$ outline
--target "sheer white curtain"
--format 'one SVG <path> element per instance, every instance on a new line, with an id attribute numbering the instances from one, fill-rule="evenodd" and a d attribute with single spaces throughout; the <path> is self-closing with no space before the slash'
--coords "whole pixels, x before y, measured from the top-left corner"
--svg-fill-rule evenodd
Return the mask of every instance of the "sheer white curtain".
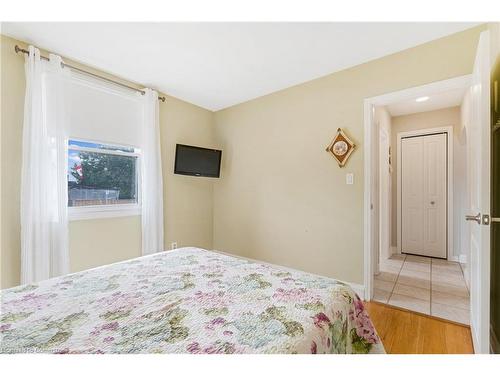
<path id="1" fill-rule="evenodd" d="M 159 113 L 158 92 L 146 88 L 143 97 L 142 148 L 141 146 L 142 157 L 141 170 L 142 194 L 141 198 L 142 202 L 142 251 L 143 255 L 150 254 L 164 250 L 163 203 L 163 187 L 161 163 L 159 118 Z"/>
<path id="2" fill-rule="evenodd" d="M 21 189 L 21 284 L 40 281 L 69 272 L 67 214 L 66 146 L 65 113 L 63 86 L 64 74 L 60 56 L 50 55 L 50 62 L 40 60 L 40 51 L 31 45 L 25 62 L 26 86 L 24 114 Z"/>

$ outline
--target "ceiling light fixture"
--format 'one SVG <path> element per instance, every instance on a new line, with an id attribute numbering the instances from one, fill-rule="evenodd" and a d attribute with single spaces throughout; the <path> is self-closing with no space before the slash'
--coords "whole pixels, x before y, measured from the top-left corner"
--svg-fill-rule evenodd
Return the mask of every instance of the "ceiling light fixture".
<path id="1" fill-rule="evenodd" d="M 422 96 L 424 97 L 420 97 L 416 99 L 416 102 L 424 102 L 428 100 L 430 98 L 427 96 Z"/>

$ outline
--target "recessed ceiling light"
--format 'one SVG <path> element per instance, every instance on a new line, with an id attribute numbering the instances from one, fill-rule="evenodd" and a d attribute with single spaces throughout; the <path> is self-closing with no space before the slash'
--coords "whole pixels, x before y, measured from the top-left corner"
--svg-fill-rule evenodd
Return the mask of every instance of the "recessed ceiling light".
<path id="1" fill-rule="evenodd" d="M 428 100 L 430 98 L 427 96 L 422 96 L 424 97 L 420 97 L 416 99 L 416 102 L 423 102 Z"/>

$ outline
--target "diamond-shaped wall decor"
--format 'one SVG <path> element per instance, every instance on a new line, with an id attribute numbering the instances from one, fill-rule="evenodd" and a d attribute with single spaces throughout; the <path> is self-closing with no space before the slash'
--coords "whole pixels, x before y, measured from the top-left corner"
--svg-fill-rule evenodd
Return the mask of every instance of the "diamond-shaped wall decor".
<path id="1" fill-rule="evenodd" d="M 355 150 L 355 145 L 346 135 L 341 128 L 338 128 L 337 132 L 335 136 L 330 144 L 326 149 L 337 161 L 340 167 L 343 167 L 346 163 L 351 154 Z"/>

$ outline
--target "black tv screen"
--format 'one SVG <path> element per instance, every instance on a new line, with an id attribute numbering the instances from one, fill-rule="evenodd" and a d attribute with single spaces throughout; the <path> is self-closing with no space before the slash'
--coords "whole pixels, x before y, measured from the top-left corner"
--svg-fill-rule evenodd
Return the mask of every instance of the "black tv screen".
<path id="1" fill-rule="evenodd" d="M 215 177 L 218 178 L 220 174 L 220 167 L 222 150 L 210 149 L 180 144 L 176 144 L 176 151 L 174 173 L 178 174 L 194 176 Z"/>

